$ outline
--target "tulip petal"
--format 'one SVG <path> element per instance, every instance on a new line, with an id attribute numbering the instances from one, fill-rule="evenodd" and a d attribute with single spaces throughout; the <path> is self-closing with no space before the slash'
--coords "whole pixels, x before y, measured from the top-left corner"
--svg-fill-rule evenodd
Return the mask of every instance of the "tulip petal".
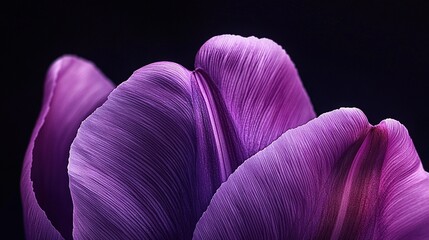
<path id="1" fill-rule="evenodd" d="M 312 105 L 299 77 L 298 73 L 293 63 L 281 46 L 268 39 L 259 39 L 254 37 L 244 38 L 240 36 L 228 35 L 220 35 L 212 38 L 205 43 L 198 52 L 195 64 L 196 70 L 213 91 L 218 91 L 232 120 L 243 146 L 244 153 L 244 159 L 239 159 L 235 164 L 234 168 L 238 166 L 247 158 L 265 147 L 287 130 L 303 124 L 315 117 Z M 217 108 L 212 104 L 211 108 Z"/>
<path id="2" fill-rule="evenodd" d="M 423 168 L 406 129 L 395 120 L 386 120 L 373 127 L 368 123 L 364 114 L 356 109 L 341 109 L 323 115 L 300 127 L 288 131 L 277 140 L 242 164 L 218 190 L 214 196 L 208 208 L 197 224 L 194 234 L 195 239 L 356 239 L 428 238 L 429 231 L 426 226 L 429 222 L 429 192 L 428 175 Z"/>
<path id="3" fill-rule="evenodd" d="M 382 196 L 383 205 L 380 239 L 429 239 L 429 178 L 428 173 L 424 170 L 419 157 L 405 127 L 395 120 L 387 119 L 384 123 L 389 134 L 388 144 L 383 171 L 380 180 L 380 186 L 382 186 L 382 192 L 378 195 Z"/>
<path id="4" fill-rule="evenodd" d="M 72 141 L 82 120 L 86 118 L 93 110 L 103 103 L 113 87 L 112 83 L 90 62 L 73 56 L 64 56 L 56 61 L 49 69 L 45 83 L 45 90 L 42 108 L 25 155 L 21 180 L 21 189 L 26 235 L 27 239 L 52 239 L 71 238 L 72 228 L 72 203 L 69 190 L 67 169 L 69 149 Z"/>
<path id="5" fill-rule="evenodd" d="M 192 106 L 190 72 L 176 63 L 161 62 L 146 66 L 136 71 L 130 78 L 115 89 L 104 104 L 83 122 L 71 147 L 69 165 L 70 186 L 74 207 L 74 225 L 73 236 L 77 239 L 90 239 L 95 237 L 101 239 L 189 239 L 192 235 L 193 229 L 198 218 L 195 212 L 195 155 L 196 151 L 194 117 Z"/>
<path id="6" fill-rule="evenodd" d="M 264 148 L 287 130 L 303 124 L 315 117 L 310 100 L 301 82 L 294 64 L 284 50 L 278 45 L 269 39 L 247 38 L 231 35 L 222 35 L 211 38 L 203 45 L 196 56 L 195 69 L 192 75 L 194 108 L 196 109 L 197 129 L 198 147 L 197 176 L 198 194 L 202 211 L 204 211 L 215 191 L 244 160 Z"/>

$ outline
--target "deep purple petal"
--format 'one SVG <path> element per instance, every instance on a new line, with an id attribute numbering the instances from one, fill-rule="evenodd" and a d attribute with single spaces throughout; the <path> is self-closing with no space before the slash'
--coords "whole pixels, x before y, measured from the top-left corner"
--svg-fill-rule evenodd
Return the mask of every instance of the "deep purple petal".
<path id="1" fill-rule="evenodd" d="M 71 238 L 72 228 L 72 203 L 69 190 L 67 169 L 69 150 L 80 123 L 96 108 L 103 103 L 113 87 L 112 83 L 90 62 L 73 56 L 64 56 L 53 63 L 48 72 L 45 83 L 45 90 L 42 109 L 33 132 L 24 160 L 21 181 L 21 189 L 26 235 L 28 239 L 48 239 Z"/>
<path id="2" fill-rule="evenodd" d="M 356 239 L 427 238 L 429 231 L 427 227 L 429 219 L 429 187 L 427 175 L 424 171 L 410 138 L 405 128 L 394 120 L 386 120 L 374 127 L 369 125 L 363 113 L 355 109 L 341 109 L 323 115 L 307 124 L 287 132 L 265 149 L 253 156 L 237 169 L 215 194 L 208 208 L 197 224 L 194 234 L 195 239 Z"/>
<path id="3" fill-rule="evenodd" d="M 205 184 L 199 195 L 203 202 L 201 206 L 205 207 L 216 190 L 243 161 L 265 147 L 287 130 L 303 124 L 316 116 L 293 63 L 282 47 L 268 39 L 260 39 L 253 37 L 247 38 L 231 35 L 223 35 L 212 38 L 205 43 L 197 54 L 195 64 L 196 70 L 193 74 L 194 104 L 196 111 L 196 118 L 200 124 L 196 124 L 199 149 L 197 166 L 198 178 L 197 184 Z"/>
<path id="4" fill-rule="evenodd" d="M 69 166 L 70 188 L 74 206 L 74 225 L 73 236 L 77 239 L 90 239 L 95 237 L 101 239 L 189 239 L 198 218 L 195 212 L 195 156 L 196 148 L 194 119 L 191 96 L 190 71 L 174 63 L 162 62 L 146 66 L 136 71 L 133 75 L 110 94 L 108 100 L 88 118 L 83 123 L 71 148 Z"/>

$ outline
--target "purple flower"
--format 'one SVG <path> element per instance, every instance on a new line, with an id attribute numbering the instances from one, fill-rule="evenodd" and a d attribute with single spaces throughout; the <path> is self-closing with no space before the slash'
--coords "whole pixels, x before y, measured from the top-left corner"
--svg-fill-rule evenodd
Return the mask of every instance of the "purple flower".
<path id="1" fill-rule="evenodd" d="M 25 157 L 21 185 L 26 233 L 28 239 L 123 239 L 277 239 L 362 238 L 366 239 L 429 238 L 429 180 L 406 129 L 399 122 L 388 119 L 372 127 L 361 110 L 344 108 L 323 114 L 317 118 L 293 64 L 283 49 L 271 40 L 225 35 L 211 38 L 197 53 L 194 72 L 174 63 L 161 62 L 148 65 L 138 70 L 126 81 L 116 88 L 91 64 L 72 55 L 61 58 L 52 65 L 47 76 L 43 106 Z"/>

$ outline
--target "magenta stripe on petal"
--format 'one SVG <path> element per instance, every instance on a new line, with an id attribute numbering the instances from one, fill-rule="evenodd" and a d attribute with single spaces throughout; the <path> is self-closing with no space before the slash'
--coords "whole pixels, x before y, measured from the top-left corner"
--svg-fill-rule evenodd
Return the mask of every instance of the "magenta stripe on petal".
<path id="1" fill-rule="evenodd" d="M 380 178 L 386 151 L 388 134 L 383 123 L 371 128 L 364 139 L 362 143 L 359 143 L 359 150 L 355 153 L 355 157 L 351 162 L 350 168 L 348 170 L 344 185 L 341 194 L 331 196 L 339 199 L 338 211 L 336 215 L 335 225 L 330 235 L 334 239 L 369 238 L 373 237 L 375 227 L 377 214 L 373 214 L 378 211 L 379 207 L 374 198 L 378 194 Z M 366 228 L 366 232 L 361 230 Z"/>

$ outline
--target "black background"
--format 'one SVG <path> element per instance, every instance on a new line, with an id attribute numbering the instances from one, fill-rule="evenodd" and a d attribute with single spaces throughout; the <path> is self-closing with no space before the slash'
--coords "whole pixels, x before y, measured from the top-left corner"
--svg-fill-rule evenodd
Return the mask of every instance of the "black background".
<path id="1" fill-rule="evenodd" d="M 343 106 L 353 106 L 361 108 L 367 115 L 371 123 L 376 124 L 384 118 L 395 118 L 407 127 L 426 169 L 429 169 L 429 152 L 427 147 L 429 131 L 428 120 L 428 79 L 429 8 L 421 1 L 356 1 L 348 0 L 323 3 L 305 1 L 259 1 L 171 2 L 160 0 L 153 2 L 142 2 L 135 4 L 85 1 L 27 2 L 17 1 L 11 6 L 3 6 L 1 11 L 2 43 L 2 73 L 1 116 L 3 132 L 1 168 L 1 234 L 23 239 L 22 214 L 19 191 L 19 177 L 25 150 L 41 106 L 44 77 L 49 65 L 58 57 L 67 53 L 75 54 L 91 60 L 113 81 L 118 84 L 127 79 L 133 71 L 154 61 L 167 60 L 180 63 L 189 69 L 193 68 L 194 56 L 201 45 L 212 36 L 225 33 L 271 38 L 285 48 L 295 63 L 318 115 Z"/>

